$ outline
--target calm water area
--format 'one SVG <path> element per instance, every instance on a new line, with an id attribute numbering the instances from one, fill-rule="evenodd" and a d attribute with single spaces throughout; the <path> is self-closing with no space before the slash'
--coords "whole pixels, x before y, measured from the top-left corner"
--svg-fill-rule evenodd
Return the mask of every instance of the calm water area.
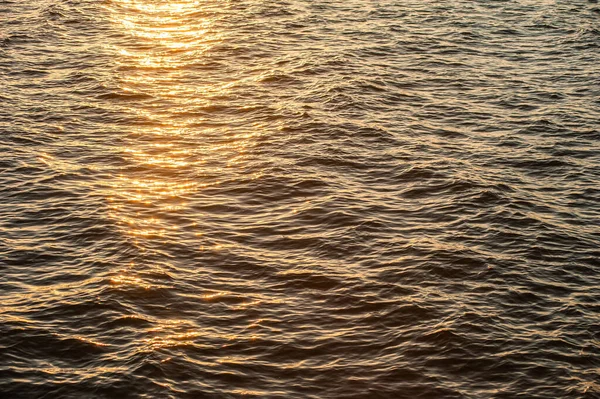
<path id="1" fill-rule="evenodd" d="M 432 398 L 600 398 L 600 3 L 586 0 L 281 0 L 0 0 L 0 399 L 53 398 L 305 398 L 309 399 Z"/>

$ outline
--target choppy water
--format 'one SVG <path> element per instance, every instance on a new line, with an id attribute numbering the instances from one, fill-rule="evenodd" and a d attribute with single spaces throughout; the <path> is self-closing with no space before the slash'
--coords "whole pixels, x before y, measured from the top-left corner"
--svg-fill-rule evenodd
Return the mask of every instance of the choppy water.
<path id="1" fill-rule="evenodd" d="M 447 1 L 291 0 L 287 1 L 3 0 L 0 4 L 0 393 L 1 398 L 296 398 L 598 398 L 600 389 L 600 5 L 580 0 Z"/>

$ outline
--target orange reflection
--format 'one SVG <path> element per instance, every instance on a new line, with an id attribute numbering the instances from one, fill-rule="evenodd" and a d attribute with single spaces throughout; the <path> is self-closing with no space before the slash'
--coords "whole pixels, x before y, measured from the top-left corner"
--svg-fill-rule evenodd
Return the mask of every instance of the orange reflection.
<path id="1" fill-rule="evenodd" d="M 229 132 L 222 120 L 215 124 L 214 110 L 228 109 L 229 104 L 223 102 L 236 87 L 229 81 L 210 81 L 199 74 L 193 67 L 205 57 L 205 53 L 222 40 L 222 35 L 214 28 L 214 22 L 201 11 L 205 5 L 197 1 L 187 0 L 160 2 L 145 0 L 111 0 L 104 5 L 109 18 L 122 35 L 110 48 L 115 57 L 116 73 L 112 77 L 119 91 L 114 105 L 117 110 L 145 122 L 138 125 L 130 125 L 123 134 L 123 145 L 120 150 L 125 165 L 106 190 L 109 207 L 109 215 L 115 222 L 121 234 L 130 238 L 142 254 L 167 253 L 172 245 L 192 240 L 190 247 L 200 251 L 206 239 L 198 220 L 190 220 L 190 203 L 204 187 L 220 184 L 225 168 L 230 168 L 243 162 L 246 150 L 253 141 L 254 134 Z M 135 264 L 120 270 L 111 280 L 112 285 L 125 285 L 149 290 L 156 287 Z"/>
<path id="2" fill-rule="evenodd" d="M 189 178 L 173 177 L 180 171 L 192 171 L 197 163 L 201 163 L 190 147 L 181 145 L 182 139 L 186 134 L 184 127 L 169 120 L 173 109 L 184 108 L 189 103 L 188 88 L 181 82 L 181 73 L 177 71 L 185 64 L 185 54 L 181 51 L 173 52 L 169 49 L 188 49 L 195 52 L 203 48 L 202 44 L 206 36 L 210 21 L 197 18 L 193 21 L 185 20 L 185 16 L 197 12 L 198 2 L 186 1 L 157 3 L 132 0 L 113 0 L 105 6 L 113 23 L 124 33 L 133 38 L 116 49 L 116 62 L 122 71 L 117 77 L 119 85 L 123 92 L 140 96 L 136 98 L 156 101 L 160 107 L 137 104 L 128 107 L 127 111 L 155 122 L 156 126 L 135 129 L 134 134 L 142 140 L 129 140 L 132 145 L 121 149 L 132 165 L 146 173 L 124 173 L 114 180 L 108 196 L 111 206 L 110 216 L 116 219 L 119 226 L 124 234 L 135 237 L 157 238 L 179 229 L 177 225 L 166 220 L 170 213 L 176 212 L 184 208 L 189 195 L 197 189 L 199 183 Z"/>

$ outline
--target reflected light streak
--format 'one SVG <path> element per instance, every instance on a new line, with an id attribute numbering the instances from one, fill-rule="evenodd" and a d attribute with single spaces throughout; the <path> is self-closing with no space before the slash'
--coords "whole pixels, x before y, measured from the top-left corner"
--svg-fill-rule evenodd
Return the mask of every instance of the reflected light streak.
<path id="1" fill-rule="evenodd" d="M 109 18 L 116 27 L 123 32 L 124 39 L 110 48 L 117 66 L 116 82 L 121 94 L 125 94 L 130 101 L 117 103 L 119 110 L 139 118 L 144 124 L 131 127 L 123 136 L 122 154 L 126 165 L 106 189 L 110 218 L 114 220 L 120 233 L 129 238 L 142 254 L 152 257 L 158 252 L 168 253 L 170 244 L 185 242 L 186 237 L 196 240 L 204 240 L 201 224 L 189 219 L 189 201 L 200 189 L 220 183 L 224 169 L 243 162 L 247 148 L 256 134 L 232 134 L 224 128 L 209 128 L 203 126 L 214 122 L 214 110 L 227 109 L 227 104 L 214 107 L 211 98 L 227 98 L 236 87 L 228 82 L 217 83 L 199 76 L 192 66 L 201 60 L 205 53 L 222 40 L 221 35 L 212 29 L 213 21 L 198 13 L 203 7 L 198 1 L 153 2 L 142 0 L 112 0 L 105 4 Z M 163 268 L 171 266 L 153 266 L 161 270 L 146 273 L 153 261 L 142 260 L 116 271 L 109 283 L 115 287 L 150 290 L 167 288 L 153 277 L 156 273 L 169 274 Z M 160 336 L 151 338 L 146 344 L 154 349 L 193 339 L 196 335 L 193 329 L 185 329 L 160 321 Z M 207 301 L 218 299 L 206 297 Z"/>
<path id="2" fill-rule="evenodd" d="M 143 141 L 130 141 L 131 145 L 122 149 L 133 165 L 156 171 L 154 173 L 121 174 L 110 187 L 108 198 L 111 205 L 110 216 L 116 219 L 124 234 L 135 237 L 157 238 L 180 228 L 176 224 L 168 223 L 163 215 L 181 210 L 185 207 L 186 197 L 192 194 L 201 185 L 191 180 L 174 176 L 181 171 L 191 171 L 203 161 L 194 156 L 192 150 L 182 145 L 182 138 L 186 133 L 181 130 L 181 126 L 174 126 L 168 113 L 175 108 L 186 108 L 190 90 L 183 84 L 178 83 L 182 74 L 177 70 L 185 63 L 182 52 L 171 53 L 168 48 L 199 48 L 210 24 L 209 20 L 196 19 L 192 22 L 181 18 L 197 11 L 198 2 L 188 1 L 157 3 L 132 0 L 115 0 L 108 3 L 106 7 L 113 23 L 122 27 L 123 32 L 135 38 L 135 42 L 118 49 L 116 61 L 119 66 L 128 66 L 118 77 L 122 91 L 134 94 L 142 94 L 161 102 L 168 98 L 171 103 L 158 107 L 164 111 L 160 113 L 151 107 L 136 103 L 128 111 L 144 115 L 147 119 L 158 122 L 161 127 L 140 128 L 132 132 Z M 150 214 L 140 215 L 140 210 L 135 208 L 135 203 L 147 206 Z M 137 44 L 140 39 L 148 42 L 142 51 Z M 148 137 L 163 137 L 159 143 L 146 138 Z M 146 70 L 148 66 L 157 68 L 156 73 Z"/>

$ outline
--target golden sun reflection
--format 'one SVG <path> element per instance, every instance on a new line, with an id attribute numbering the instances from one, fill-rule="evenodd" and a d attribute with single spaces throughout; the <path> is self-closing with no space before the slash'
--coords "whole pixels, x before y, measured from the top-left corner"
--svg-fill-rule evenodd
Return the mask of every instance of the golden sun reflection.
<path id="1" fill-rule="evenodd" d="M 109 19 L 122 34 L 121 39 L 113 41 L 108 49 L 114 54 L 115 72 L 112 78 L 118 92 L 114 106 L 116 110 L 140 121 L 122 133 L 122 144 L 120 151 L 124 164 L 106 188 L 106 196 L 109 207 L 108 216 L 114 220 L 120 234 L 129 238 L 142 255 L 167 254 L 173 246 L 190 240 L 190 248 L 201 253 L 205 247 L 217 251 L 224 249 L 206 241 L 201 222 L 189 215 L 197 215 L 190 205 L 207 187 L 221 184 L 226 171 L 244 162 L 246 152 L 254 139 L 254 133 L 229 131 L 218 113 L 232 105 L 224 102 L 236 88 L 230 80 L 208 79 L 194 67 L 205 58 L 208 51 L 223 40 L 210 17 L 198 11 L 203 7 L 198 1 L 186 0 L 159 2 L 144 0 L 111 0 L 103 4 Z M 139 260 L 135 264 L 119 269 L 110 281 L 113 285 L 151 290 L 157 287 L 143 271 L 153 261 Z"/>
<path id="2" fill-rule="evenodd" d="M 118 76 L 119 86 L 124 92 L 145 96 L 161 103 L 159 108 L 136 103 L 126 108 L 128 112 L 142 116 L 158 125 L 135 130 L 128 146 L 121 150 L 136 169 L 145 169 L 147 173 L 123 173 L 114 180 L 109 190 L 110 216 L 116 219 L 124 234 L 136 237 L 161 237 L 170 231 L 177 230 L 179 226 L 166 222 L 161 216 L 184 208 L 187 196 L 195 191 L 201 184 L 188 178 L 171 178 L 180 171 L 192 171 L 200 162 L 190 147 L 181 144 L 185 134 L 177 124 L 173 124 L 168 115 L 175 108 L 185 108 L 189 102 L 186 86 L 178 83 L 181 74 L 176 71 L 185 63 L 183 52 L 169 53 L 168 49 L 177 48 L 199 49 L 211 21 L 199 19 L 192 21 L 182 21 L 182 16 L 195 12 L 198 2 L 190 1 L 157 3 L 135 0 L 112 0 L 106 6 L 112 21 L 126 34 L 136 39 L 123 44 L 116 52 L 116 63 L 123 68 Z M 136 203 L 150 209 L 137 209 Z M 146 67 L 155 67 L 156 71 L 148 71 Z"/>

